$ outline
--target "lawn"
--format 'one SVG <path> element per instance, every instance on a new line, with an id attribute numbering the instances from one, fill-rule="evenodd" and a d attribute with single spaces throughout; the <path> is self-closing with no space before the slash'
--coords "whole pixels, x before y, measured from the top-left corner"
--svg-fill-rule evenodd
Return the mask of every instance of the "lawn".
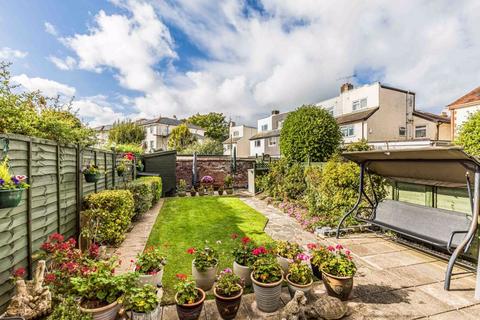
<path id="1" fill-rule="evenodd" d="M 219 270 L 233 266 L 233 257 L 231 253 L 235 243 L 231 238 L 231 234 L 236 233 L 240 237 L 247 236 L 257 243 L 269 243 L 273 241 L 263 230 L 267 221 L 266 217 L 234 197 L 203 196 L 199 197 L 171 198 L 166 199 L 150 235 L 147 246 L 151 245 L 162 248 L 167 257 L 168 263 L 165 270 L 163 281 L 164 293 L 163 303 L 174 303 L 174 293 L 173 286 L 176 280 L 175 275 L 179 273 L 191 274 L 191 266 L 192 256 L 186 252 L 189 247 L 202 247 L 206 240 L 220 252 L 220 261 Z M 220 240 L 222 244 L 215 244 Z"/>

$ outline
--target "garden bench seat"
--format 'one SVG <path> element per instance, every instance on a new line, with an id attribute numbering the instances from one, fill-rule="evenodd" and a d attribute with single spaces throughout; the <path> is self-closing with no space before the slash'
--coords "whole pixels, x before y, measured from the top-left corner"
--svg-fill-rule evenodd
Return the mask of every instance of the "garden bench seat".
<path id="1" fill-rule="evenodd" d="M 377 226 L 394 231 L 405 236 L 430 244 L 436 247 L 446 249 L 449 251 L 453 248 L 457 247 L 465 237 L 471 223 L 470 219 L 464 214 L 448 210 L 423 206 L 409 203 L 391 200 L 382 200 L 377 206 L 373 213 L 373 219 L 356 218 Z"/>

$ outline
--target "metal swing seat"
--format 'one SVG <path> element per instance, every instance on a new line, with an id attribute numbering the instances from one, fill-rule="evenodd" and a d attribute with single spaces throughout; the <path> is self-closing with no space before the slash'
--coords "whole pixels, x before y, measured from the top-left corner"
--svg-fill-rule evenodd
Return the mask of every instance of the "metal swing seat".
<path id="1" fill-rule="evenodd" d="M 382 151 L 348 152 L 343 154 L 344 158 L 354 161 L 360 166 L 359 189 L 359 196 L 354 207 L 343 216 L 337 227 L 336 238 L 340 236 L 341 226 L 348 217 L 352 216 L 357 220 L 385 229 L 393 231 L 401 235 L 446 251 L 451 254 L 445 275 L 444 289 L 449 290 L 453 267 L 458 257 L 469 249 L 477 231 L 480 206 L 480 161 L 466 154 L 460 148 L 452 147 L 450 148 L 425 148 Z M 420 185 L 454 187 L 467 187 L 471 210 L 471 216 L 458 212 L 386 199 L 380 201 L 372 188 L 373 197 L 369 197 L 365 189 L 365 176 L 367 175 L 372 185 L 371 174 L 380 176 L 394 181 L 411 183 Z M 474 185 L 472 191 L 470 177 L 474 176 Z M 476 297 L 480 297 L 480 290 L 476 290 Z M 367 203 L 367 207 L 361 207 L 363 203 Z"/>

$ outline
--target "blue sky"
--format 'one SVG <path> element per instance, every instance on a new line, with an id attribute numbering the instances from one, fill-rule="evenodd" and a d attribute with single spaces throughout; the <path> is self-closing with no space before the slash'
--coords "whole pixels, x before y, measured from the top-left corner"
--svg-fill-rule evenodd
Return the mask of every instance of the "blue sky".
<path id="1" fill-rule="evenodd" d="M 480 22 L 478 1 L 409 1 L 402 2 L 285 0 L 248 0 L 244 1 L 182 0 L 149 1 L 133 0 L 89 1 L 88 0 L 3 1 L 0 16 L 0 58 L 14 62 L 11 71 L 15 80 L 29 90 L 39 89 L 48 94 L 75 95 L 75 107 L 83 119 L 92 125 L 108 123 L 120 117 L 186 116 L 198 112 L 219 111 L 236 120 L 251 124 L 275 107 L 285 112 L 305 103 L 313 103 L 336 95 L 343 78 L 352 75 L 356 85 L 379 81 L 417 92 L 417 108 L 436 112 L 480 83 Z"/>

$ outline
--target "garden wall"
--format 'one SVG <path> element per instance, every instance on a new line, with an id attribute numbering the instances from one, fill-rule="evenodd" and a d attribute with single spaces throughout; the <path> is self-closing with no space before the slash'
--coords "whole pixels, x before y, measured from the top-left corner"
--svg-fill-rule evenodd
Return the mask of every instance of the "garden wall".
<path id="1" fill-rule="evenodd" d="M 0 161 L 5 154 L 1 151 L 8 138 L 8 156 L 12 174 L 17 175 L 27 175 L 30 188 L 23 192 L 22 200 L 16 208 L 0 209 L 0 311 L 5 308 L 12 290 L 12 284 L 9 280 L 12 270 L 21 267 L 25 267 L 30 277 L 41 245 L 51 233 L 58 232 L 68 237 L 79 235 L 79 220 L 82 198 L 87 194 L 109 188 L 113 188 L 120 180 L 116 175 L 115 164 L 117 155 L 109 151 L 90 149 L 80 149 L 74 145 L 61 145 L 54 141 L 17 135 L 1 135 L 0 136 Z M 95 183 L 86 183 L 81 171 L 88 163 L 95 163 L 105 172 L 101 180 Z"/>
<path id="2" fill-rule="evenodd" d="M 218 186 L 223 184 L 224 179 L 227 174 L 231 174 L 231 169 L 232 161 L 230 156 L 197 156 L 197 168 L 198 180 L 203 176 L 208 175 L 212 176 L 215 180 L 215 185 Z M 252 169 L 255 163 L 255 159 L 245 158 L 237 158 L 236 164 L 237 166 L 237 170 L 235 176 L 235 188 L 247 188 L 248 184 L 248 169 Z M 184 179 L 190 187 L 192 181 L 192 168 L 193 156 L 177 156 L 176 167 L 176 174 L 177 184 L 180 179 Z"/>

